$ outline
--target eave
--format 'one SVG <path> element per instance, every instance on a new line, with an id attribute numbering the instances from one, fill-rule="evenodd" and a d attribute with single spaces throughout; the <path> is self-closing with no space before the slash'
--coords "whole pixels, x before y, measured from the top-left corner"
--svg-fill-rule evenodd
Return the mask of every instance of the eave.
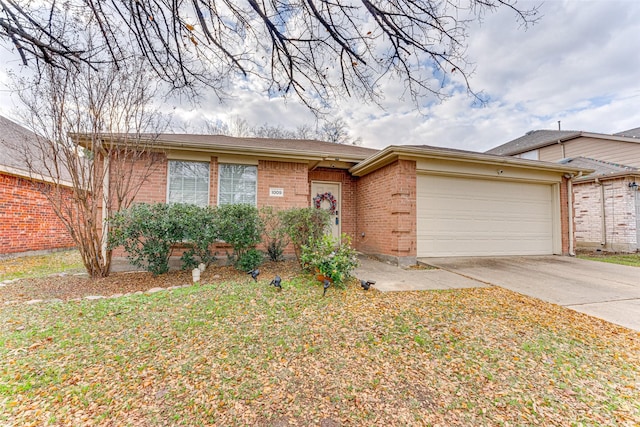
<path id="1" fill-rule="evenodd" d="M 460 162 L 477 163 L 500 166 L 507 165 L 527 169 L 548 171 L 569 174 L 573 176 L 593 172 L 593 170 L 579 168 L 553 163 L 522 159 L 512 157 L 437 148 L 433 147 L 418 147 L 396 146 L 392 145 L 359 163 L 349 170 L 353 176 L 363 176 L 395 161 L 400 159 L 415 160 L 428 158 Z"/>

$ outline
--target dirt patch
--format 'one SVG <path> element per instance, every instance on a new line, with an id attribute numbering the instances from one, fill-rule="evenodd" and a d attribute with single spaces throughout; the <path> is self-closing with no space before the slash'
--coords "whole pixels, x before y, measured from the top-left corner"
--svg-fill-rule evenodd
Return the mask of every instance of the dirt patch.
<path id="1" fill-rule="evenodd" d="M 159 287 L 163 288 L 192 284 L 191 271 L 174 271 L 156 277 L 147 272 L 136 272 L 112 273 L 108 278 L 91 279 L 84 275 L 60 274 L 39 278 L 22 279 L 4 286 L 0 287 L 0 305 L 11 301 L 18 302 L 25 302 L 33 300 L 48 300 L 57 299 L 65 301 L 94 295 L 107 296 L 137 292 Z M 232 281 L 248 281 L 252 280 L 249 275 L 230 266 L 219 267 L 211 266 L 201 274 L 201 283 L 210 283 Z M 261 266 L 259 280 L 272 279 L 277 273 L 285 281 L 293 277 L 301 272 L 299 265 L 294 261 L 275 262 L 267 262 Z"/>

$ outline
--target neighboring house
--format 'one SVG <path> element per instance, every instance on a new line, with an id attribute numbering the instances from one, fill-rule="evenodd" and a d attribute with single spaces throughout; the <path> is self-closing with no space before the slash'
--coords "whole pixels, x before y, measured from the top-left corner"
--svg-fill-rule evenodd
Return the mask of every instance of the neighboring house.
<path id="1" fill-rule="evenodd" d="M 487 153 L 554 162 L 586 169 L 591 169 L 595 171 L 587 176 L 575 176 L 573 184 L 575 219 L 575 231 L 577 247 L 587 249 L 603 249 L 630 252 L 640 250 L 640 193 L 636 184 L 640 184 L 640 127 L 611 135 L 578 131 L 566 131 L 544 130 L 532 131 L 521 137 L 487 151 Z"/>
<path id="2" fill-rule="evenodd" d="M 635 167 L 617 164 L 581 157 L 562 160 L 561 163 L 587 169 L 592 169 L 596 172 L 575 179 L 573 185 L 575 217 L 575 230 L 577 247 L 587 249 L 605 249 L 624 252 L 632 252 L 640 250 L 640 192 L 637 187 L 640 182 L 640 169 Z"/>
<path id="3" fill-rule="evenodd" d="M 325 209 L 335 206 L 332 218 L 333 234 L 346 233 L 351 236 L 353 245 L 362 252 L 399 264 L 414 264 L 417 257 L 564 254 L 572 250 L 567 193 L 569 178 L 582 170 L 571 166 L 425 146 L 390 146 L 381 151 L 355 146 L 316 141 L 237 138 L 215 135 L 190 135 L 162 134 L 153 142 L 157 161 L 157 171 L 141 186 L 136 202 L 188 202 L 200 204 L 250 203 L 260 207 L 268 205 L 278 208 L 313 206 L 315 200 Z"/>
<path id="4" fill-rule="evenodd" d="M 44 167 L 35 163 L 28 167 L 22 147 L 28 149 L 30 144 L 34 143 L 36 135 L 27 129 L 0 115 L 0 257 L 20 255 L 73 247 L 74 243 L 66 229 L 53 210 L 51 205 L 44 194 L 53 183 L 46 173 Z"/>

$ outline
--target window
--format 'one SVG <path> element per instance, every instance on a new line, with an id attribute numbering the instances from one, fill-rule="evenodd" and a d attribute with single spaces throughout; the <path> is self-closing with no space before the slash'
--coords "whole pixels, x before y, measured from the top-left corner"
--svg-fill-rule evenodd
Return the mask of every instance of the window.
<path id="1" fill-rule="evenodd" d="M 519 155 L 521 156 L 518 157 L 525 159 L 535 160 L 539 160 L 539 151 L 537 150 L 533 150 L 531 151 L 525 152 Z"/>
<path id="2" fill-rule="evenodd" d="M 200 206 L 207 206 L 209 203 L 209 172 L 210 168 L 209 163 L 203 162 L 181 161 L 174 161 L 169 161 L 168 186 L 168 194 L 167 199 L 168 203 L 181 203 L 194 204 Z"/>
<path id="3" fill-rule="evenodd" d="M 233 204 L 247 204 L 256 205 L 257 193 L 257 167 L 252 165 L 224 164 L 219 164 L 220 173 L 219 182 L 218 205 Z"/>

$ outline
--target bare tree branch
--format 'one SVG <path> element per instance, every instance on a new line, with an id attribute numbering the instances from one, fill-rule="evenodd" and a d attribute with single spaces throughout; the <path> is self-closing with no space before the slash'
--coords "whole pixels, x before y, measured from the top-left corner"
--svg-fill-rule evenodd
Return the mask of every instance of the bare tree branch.
<path id="1" fill-rule="evenodd" d="M 450 95 L 449 85 L 461 85 L 475 97 L 469 81 L 473 68 L 466 59 L 467 31 L 470 22 L 498 9 L 509 9 L 525 27 L 539 19 L 537 6 L 521 8 L 515 0 L 288 0 L 69 0 L 63 3 L 52 1 L 0 0 L 0 35 L 12 43 L 23 62 L 33 61 L 68 68 L 80 63 L 93 64 L 109 61 L 119 66 L 132 61 L 143 61 L 160 78 L 176 89 L 195 88 L 202 84 L 211 86 L 222 97 L 225 87 L 239 78 L 255 78 L 265 83 L 269 93 L 275 96 L 294 94 L 312 109 L 343 96 L 355 96 L 364 101 L 376 101 L 381 94 L 381 83 L 387 78 L 402 79 L 409 94 L 416 104 L 426 97 L 444 98 Z M 91 27 L 102 36 L 100 42 L 90 45 L 77 35 Z M 48 8 L 38 8 L 43 2 Z"/>

